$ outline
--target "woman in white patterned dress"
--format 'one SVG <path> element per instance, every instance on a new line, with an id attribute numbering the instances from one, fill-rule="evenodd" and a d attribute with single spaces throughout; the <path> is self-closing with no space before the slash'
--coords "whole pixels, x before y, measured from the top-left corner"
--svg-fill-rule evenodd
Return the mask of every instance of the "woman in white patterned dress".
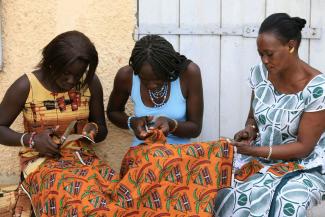
<path id="1" fill-rule="evenodd" d="M 245 128 L 236 134 L 234 144 L 237 148 L 238 155 L 235 164 L 240 167 L 235 174 L 235 179 L 232 187 L 220 190 L 217 197 L 214 217 L 221 216 L 227 217 L 234 216 L 244 217 L 249 216 L 306 216 L 306 210 L 315 205 L 325 198 L 325 79 L 325 75 L 310 66 L 299 58 L 298 51 L 301 39 L 301 31 L 306 22 L 303 18 L 293 17 L 283 13 L 269 15 L 260 26 L 257 42 L 258 52 L 263 62 L 252 68 L 250 76 L 250 85 L 252 89 L 251 107 Z"/>

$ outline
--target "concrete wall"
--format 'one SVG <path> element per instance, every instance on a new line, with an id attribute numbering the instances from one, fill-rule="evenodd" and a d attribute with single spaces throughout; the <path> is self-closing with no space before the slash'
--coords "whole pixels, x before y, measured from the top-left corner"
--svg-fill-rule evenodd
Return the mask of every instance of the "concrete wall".
<path id="1" fill-rule="evenodd" d="M 12 83 L 25 72 L 31 71 L 40 60 L 41 50 L 47 43 L 57 35 L 68 30 L 77 30 L 86 34 L 94 43 L 99 54 L 99 64 L 97 73 L 101 80 L 104 89 L 105 107 L 112 87 L 114 76 L 119 67 L 127 64 L 129 56 L 134 44 L 132 35 L 136 22 L 136 0 L 55 0 L 50 1 L 46 0 L 1 0 L 1 11 L 3 54 L 3 67 L 0 73 L 0 102 L 5 92 Z M 130 132 L 117 129 L 108 123 L 109 127 L 109 135 L 106 141 L 97 145 L 98 153 L 103 157 L 108 160 L 115 169 L 119 169 L 120 162 L 130 142 Z M 19 149 L 0 145 L 0 184 L 14 183 L 18 181 L 19 167 L 18 157 L 17 156 Z M 22 120 L 19 116 L 11 128 L 22 132 Z"/>

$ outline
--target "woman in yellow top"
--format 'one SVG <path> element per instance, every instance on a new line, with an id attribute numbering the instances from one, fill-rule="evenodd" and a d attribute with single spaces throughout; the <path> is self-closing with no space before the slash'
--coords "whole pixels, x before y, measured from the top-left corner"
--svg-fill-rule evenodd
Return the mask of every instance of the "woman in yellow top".
<path id="1" fill-rule="evenodd" d="M 94 197 L 105 198 L 104 191 L 108 188 L 110 179 L 106 179 L 105 188 L 97 183 L 105 179 L 99 175 L 100 168 L 106 168 L 114 175 L 114 171 L 106 164 L 100 164 L 99 160 L 85 142 L 75 142 L 71 144 L 75 148 L 67 149 L 60 149 L 60 144 L 52 139 L 55 134 L 59 139 L 71 121 L 77 121 L 71 133 L 93 133 L 97 134 L 93 139 L 97 142 L 104 140 L 107 134 L 103 104 L 103 95 L 101 83 L 95 73 L 98 63 L 98 53 L 88 37 L 77 31 L 70 31 L 57 36 L 44 48 L 42 53 L 43 57 L 35 71 L 23 75 L 14 82 L 6 93 L 0 105 L 0 144 L 8 146 L 24 146 L 20 153 L 21 167 L 24 177 L 23 188 L 32 200 L 35 213 L 38 216 L 56 215 L 63 211 L 62 215 L 67 216 L 77 212 L 81 214 L 81 209 L 88 206 L 83 212 L 88 213 L 93 209 L 88 199 L 81 202 L 80 197 L 87 186 L 94 185 L 91 190 L 99 191 Z M 23 113 L 25 132 L 21 133 L 10 129 L 10 126 L 21 112 Z M 85 181 L 91 175 L 99 176 L 93 181 Z M 70 201 L 78 201 L 74 206 L 68 203 Z"/>
<path id="2" fill-rule="evenodd" d="M 50 135 L 58 125 L 57 133 L 62 133 L 70 122 L 72 120 L 78 120 L 78 127 L 82 128 L 85 123 L 89 121 L 98 124 L 98 133 L 95 138 L 96 142 L 104 140 L 107 134 L 107 130 L 105 122 L 103 104 L 101 83 L 95 73 L 98 62 L 98 58 L 96 49 L 87 37 L 83 34 L 76 31 L 70 31 L 62 34 L 53 39 L 43 50 L 43 58 L 35 71 L 23 75 L 13 83 L 6 93 L 0 106 L 0 113 L 5 115 L 0 115 L 0 143 L 9 146 L 18 146 L 16 145 L 31 146 L 42 155 L 48 156 L 52 157 L 59 154 L 58 145 L 52 142 Z M 22 110 L 23 112 L 25 129 L 26 133 L 22 134 L 14 131 L 9 128 Z"/>

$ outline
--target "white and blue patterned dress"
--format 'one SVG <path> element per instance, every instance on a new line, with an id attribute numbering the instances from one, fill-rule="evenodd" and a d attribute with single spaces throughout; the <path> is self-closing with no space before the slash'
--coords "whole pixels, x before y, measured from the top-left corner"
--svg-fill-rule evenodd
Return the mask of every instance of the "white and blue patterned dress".
<path id="1" fill-rule="evenodd" d="M 252 216 L 257 217 L 272 216 L 288 216 L 301 217 L 306 216 L 306 210 L 315 205 L 325 198 L 325 131 L 321 136 L 312 153 L 307 158 L 296 160 L 304 169 L 289 173 L 283 176 L 278 176 L 266 171 L 273 164 L 285 161 L 269 161 L 259 158 L 258 159 L 265 167 L 259 172 L 250 177 L 246 181 L 242 182 L 235 180 L 231 188 L 223 189 L 219 191 L 217 196 L 214 216 L 230 217 L 232 216 L 241 217 Z M 268 72 L 264 65 L 262 63 L 252 68 L 250 78 L 250 85 L 254 93 L 254 98 L 252 104 L 254 115 L 260 134 L 255 143 L 256 146 L 271 146 L 294 142 L 297 140 L 299 123 L 304 112 L 317 112 L 325 109 L 325 75 L 321 74 L 314 77 L 306 86 L 302 91 L 294 94 L 283 94 L 277 91 L 268 79 Z M 236 163 L 242 164 L 249 161 L 252 157 L 240 155 Z"/>

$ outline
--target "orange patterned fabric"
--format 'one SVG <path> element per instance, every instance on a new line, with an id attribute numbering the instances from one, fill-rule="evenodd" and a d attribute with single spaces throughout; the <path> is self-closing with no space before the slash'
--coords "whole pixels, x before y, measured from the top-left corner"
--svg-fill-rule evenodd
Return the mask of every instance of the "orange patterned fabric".
<path id="1" fill-rule="evenodd" d="M 174 145 L 164 144 L 164 137 L 161 131 L 156 131 L 145 144 L 130 148 L 123 160 L 120 176 L 104 162 L 98 159 L 93 151 L 81 142 L 77 141 L 67 149 L 61 151 L 62 157 L 58 159 L 48 159 L 40 166 L 38 170 L 29 175 L 22 185 L 31 198 L 37 216 L 109 216 L 120 217 L 135 216 L 148 217 L 169 216 L 178 217 L 211 216 L 214 204 L 214 199 L 218 189 L 230 186 L 232 173 L 233 147 L 224 140 L 212 142 L 204 142 L 182 145 Z"/>
<path id="2" fill-rule="evenodd" d="M 248 179 L 248 178 L 261 170 L 264 166 L 258 160 L 254 159 L 249 162 L 243 165 L 240 169 L 235 172 L 235 179 L 239 181 L 244 181 Z M 271 166 L 267 169 L 267 172 L 269 172 L 277 176 L 282 176 L 290 172 L 303 169 L 303 167 L 297 163 L 295 162 L 287 162 L 285 163 L 278 163 Z"/>
<path id="3" fill-rule="evenodd" d="M 118 175 L 107 163 L 103 162 L 97 158 L 93 150 L 89 148 L 87 144 L 83 142 L 78 141 L 69 143 L 69 149 L 61 149 L 61 157 L 57 159 L 48 159 L 38 167 L 38 169 L 26 177 L 21 186 L 31 199 L 34 211 L 37 216 L 62 216 L 66 217 L 79 216 L 100 216 L 101 213 L 108 213 L 110 210 L 108 205 L 113 205 L 111 197 L 113 190 L 119 179 Z"/>
<path id="4" fill-rule="evenodd" d="M 235 171 L 235 178 L 239 181 L 243 181 L 245 180 L 256 173 L 260 171 L 263 167 L 263 166 L 260 162 L 255 159 L 254 159 L 249 162 L 243 165 L 239 170 Z"/>
<path id="5" fill-rule="evenodd" d="M 267 171 L 272 173 L 273 174 L 277 176 L 282 176 L 290 172 L 292 172 L 298 170 L 302 170 L 304 167 L 300 165 L 296 162 L 288 162 L 286 163 L 278 163 L 270 167 Z"/>
<path id="6" fill-rule="evenodd" d="M 116 187 L 117 193 L 115 196 L 121 207 L 140 208 L 134 210 L 136 216 L 176 216 L 180 217 L 191 216 L 211 216 L 214 204 L 214 199 L 218 189 L 230 186 L 232 173 L 233 146 L 229 145 L 226 140 L 221 140 L 213 142 L 204 142 L 182 145 L 176 145 L 162 144 L 163 139 L 157 142 L 130 148 L 123 161 L 121 171 L 121 175 L 122 179 Z M 124 197 L 131 198 L 132 203 L 125 203 Z M 155 138 L 164 138 L 159 130 L 159 135 Z"/>

